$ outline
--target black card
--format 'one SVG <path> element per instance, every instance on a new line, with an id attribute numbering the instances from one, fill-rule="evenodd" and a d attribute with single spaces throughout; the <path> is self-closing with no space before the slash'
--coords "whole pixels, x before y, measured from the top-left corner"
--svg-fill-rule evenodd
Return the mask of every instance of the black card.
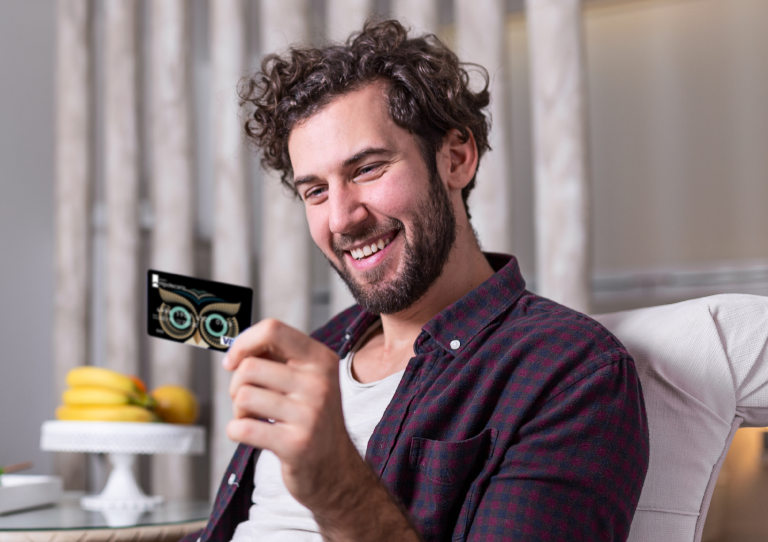
<path id="1" fill-rule="evenodd" d="M 147 275 L 147 287 L 148 309 L 147 332 L 151 336 L 204 348 L 226 351 L 237 336 L 251 324 L 252 299 L 252 289 L 234 285 L 153 270 L 148 270 Z"/>

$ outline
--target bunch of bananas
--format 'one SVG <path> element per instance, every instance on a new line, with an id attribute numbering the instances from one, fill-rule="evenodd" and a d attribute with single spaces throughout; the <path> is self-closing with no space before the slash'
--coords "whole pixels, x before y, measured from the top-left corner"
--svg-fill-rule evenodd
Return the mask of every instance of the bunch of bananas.
<path id="1" fill-rule="evenodd" d="M 56 418 L 60 420 L 75 421 L 163 422 L 185 424 L 194 423 L 199 415 L 199 405 L 193 393 L 184 387 L 171 385 L 160 386 L 148 394 L 144 383 L 138 378 L 124 375 L 118 372 L 103 368 L 91 366 L 80 366 L 69 371 L 65 380 L 69 388 L 65 390 L 62 397 L 63 404 L 56 409 Z"/>
<path id="2" fill-rule="evenodd" d="M 65 390 L 62 397 L 63 404 L 56 409 L 56 418 L 60 420 L 145 422 L 161 421 L 154 411 L 157 403 L 152 396 L 147 394 L 143 383 L 139 380 L 108 369 L 91 366 L 82 366 L 69 371 L 65 381 L 70 388 Z"/>

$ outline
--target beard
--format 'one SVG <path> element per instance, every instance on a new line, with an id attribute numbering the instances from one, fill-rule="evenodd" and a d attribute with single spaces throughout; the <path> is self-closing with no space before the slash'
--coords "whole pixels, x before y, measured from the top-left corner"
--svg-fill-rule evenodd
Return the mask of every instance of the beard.
<path id="1" fill-rule="evenodd" d="M 359 305 L 372 314 L 394 314 L 407 309 L 423 297 L 442 273 L 456 239 L 456 218 L 447 191 L 436 172 L 430 178 L 428 194 L 420 202 L 410 218 L 413 230 L 407 234 L 402 221 L 391 218 L 377 225 L 364 228 L 352 234 L 343 234 L 333 240 L 333 252 L 341 266 L 328 259 L 330 264 L 343 280 Z M 361 273 L 363 284 L 353 277 L 345 261 L 345 252 L 342 247 L 395 230 L 404 237 L 404 252 L 402 270 L 396 277 L 387 283 L 382 282 L 386 267 L 383 263 L 368 271 Z"/>

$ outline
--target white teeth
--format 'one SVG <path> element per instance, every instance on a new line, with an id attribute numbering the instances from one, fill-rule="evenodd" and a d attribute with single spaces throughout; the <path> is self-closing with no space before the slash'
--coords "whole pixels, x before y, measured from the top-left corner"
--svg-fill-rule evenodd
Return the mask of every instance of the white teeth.
<path id="1" fill-rule="evenodd" d="M 390 243 L 391 239 L 384 240 L 380 238 L 378 241 L 369 245 L 359 248 L 350 250 L 350 254 L 354 259 L 360 260 L 373 254 L 385 248 Z"/>

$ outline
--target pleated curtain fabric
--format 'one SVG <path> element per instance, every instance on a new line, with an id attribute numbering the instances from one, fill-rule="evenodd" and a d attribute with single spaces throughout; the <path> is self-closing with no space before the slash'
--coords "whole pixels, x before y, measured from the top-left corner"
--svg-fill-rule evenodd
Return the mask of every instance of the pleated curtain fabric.
<path id="1" fill-rule="evenodd" d="M 188 0 L 154 0 L 150 3 L 151 51 L 150 81 L 151 91 L 151 178 L 154 225 L 152 235 L 151 265 L 156 269 L 184 275 L 194 275 L 194 204 L 192 96 L 189 51 L 190 6 Z M 151 341 L 152 386 L 173 384 L 191 387 L 191 369 L 192 349 L 188 346 L 164 340 Z M 169 498 L 189 498 L 194 492 L 192 461 L 189 456 L 156 455 L 152 457 L 152 491 Z"/>
<path id="2" fill-rule="evenodd" d="M 93 149 L 91 143 L 92 108 L 91 73 L 92 55 L 89 45 L 90 35 L 91 3 L 87 0 L 57 0 L 56 96 L 55 221 L 55 274 L 56 278 L 54 340 L 54 392 L 57 405 L 65 386 L 65 376 L 70 369 L 88 363 L 88 318 L 90 250 L 90 229 Z M 55 472 L 62 477 L 65 489 L 86 489 L 86 457 L 82 454 L 60 454 L 54 456 Z"/>

